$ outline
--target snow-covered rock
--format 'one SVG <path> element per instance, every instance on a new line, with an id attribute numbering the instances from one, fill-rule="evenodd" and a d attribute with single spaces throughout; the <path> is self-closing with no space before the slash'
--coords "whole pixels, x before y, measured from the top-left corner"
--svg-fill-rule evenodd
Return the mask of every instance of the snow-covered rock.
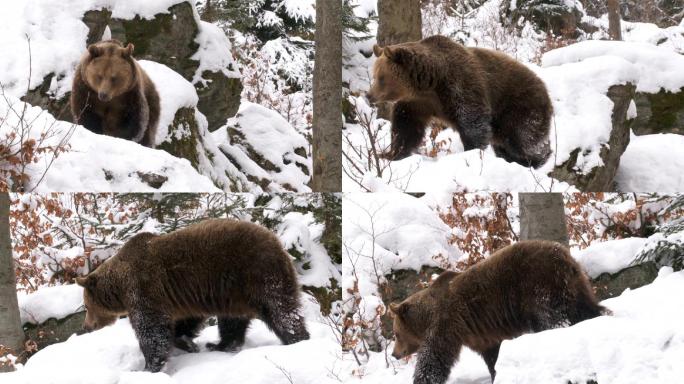
<path id="1" fill-rule="evenodd" d="M 58 319 L 58 320 L 75 313 L 83 309 L 83 288 L 75 284 L 42 288 L 30 294 L 18 293 L 18 302 L 20 310 L 22 324 L 27 323 L 38 324 L 42 323 L 51 318 Z"/>
<path id="2" fill-rule="evenodd" d="M 80 126 L 57 120 L 45 111 L 37 107 L 32 107 L 9 95 L 6 99 L 0 99 L 0 114 L 6 118 L 0 128 L 0 137 L 20 131 L 23 123 L 27 135 L 24 140 L 35 139 L 38 143 L 42 136 L 43 147 L 58 147 L 68 141 L 68 150 L 56 157 L 48 152 L 39 156 L 37 162 L 27 164 L 24 171 L 28 179 L 22 181 L 16 180 L 12 188 L 20 190 L 42 192 L 92 191 L 105 192 L 184 191 L 219 191 L 210 179 L 198 173 L 186 159 L 179 159 L 163 151 L 147 148 L 127 140 L 95 134 Z M 2 169 L 13 168 L 12 164 L 1 164 Z"/>
<path id="3" fill-rule="evenodd" d="M 228 120 L 225 125 L 212 133 L 212 138 L 223 154 L 249 181 L 258 185 L 265 191 L 306 191 L 310 189 L 305 184 L 310 178 L 312 165 L 311 160 L 307 155 L 309 145 L 306 139 L 299 133 L 280 115 L 274 111 L 253 103 L 244 102 L 235 117 Z"/>

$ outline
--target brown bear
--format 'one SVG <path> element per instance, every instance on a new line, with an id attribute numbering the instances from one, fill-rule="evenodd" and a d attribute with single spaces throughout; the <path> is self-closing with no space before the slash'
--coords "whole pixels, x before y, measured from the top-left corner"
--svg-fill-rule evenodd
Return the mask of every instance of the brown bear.
<path id="1" fill-rule="evenodd" d="M 503 53 L 494 50 L 465 47 L 444 36 L 433 36 L 420 41 L 393 45 L 384 47 L 374 46 L 374 54 L 378 57 L 373 67 L 373 84 L 366 96 L 370 102 L 395 102 L 391 115 L 392 131 L 391 147 L 383 156 L 395 161 L 407 157 L 420 145 L 424 136 L 426 125 L 435 117 L 458 131 L 465 150 L 484 148 L 490 143 L 497 156 L 509 161 L 537 168 L 545 163 L 551 152 L 548 135 L 553 111 L 551 102 L 544 84 L 530 69 Z"/>
<path id="2" fill-rule="evenodd" d="M 299 288 L 295 271 L 289 256 L 276 236 L 266 229 L 253 223 L 224 219 L 209 219 L 165 235 L 141 233 L 134 236 L 113 256 L 86 277 L 77 278 L 75 282 L 84 287 L 84 303 L 87 311 L 84 327 L 88 332 L 114 323 L 121 315 L 128 315 L 145 359 L 145 369 L 154 372 L 160 371 L 166 360 L 172 344 L 187 350 L 198 350 L 191 340 L 197 333 L 204 318 L 217 315 L 220 338 L 219 344 L 208 344 L 209 349 L 222 350 L 237 348 L 244 343 L 246 330 L 252 318 L 259 317 L 287 345 L 310 338 L 303 318 L 299 313 Z"/>
<path id="3" fill-rule="evenodd" d="M 118 40 L 109 40 L 90 45 L 76 69 L 70 100 L 72 114 L 75 122 L 93 132 L 130 140 L 148 147 L 153 147 L 160 113 L 160 99 L 153 82 L 132 56 L 134 47 L 131 43 L 125 47 Z"/>
<path id="4" fill-rule="evenodd" d="M 494 382 L 496 362 L 501 342 L 521 335 L 574 324 L 601 315 L 606 309 L 599 304 L 583 271 L 564 246 L 550 241 L 522 241 L 499 250 L 483 261 L 461 273 L 447 271 L 443 273 L 427 288 L 412 295 L 399 304 L 393 303 L 389 307 L 394 317 L 393 331 L 395 336 L 393 356 L 398 359 L 418 352 L 413 384 L 442 383 L 446 381 L 463 345 L 481 354 Z"/>

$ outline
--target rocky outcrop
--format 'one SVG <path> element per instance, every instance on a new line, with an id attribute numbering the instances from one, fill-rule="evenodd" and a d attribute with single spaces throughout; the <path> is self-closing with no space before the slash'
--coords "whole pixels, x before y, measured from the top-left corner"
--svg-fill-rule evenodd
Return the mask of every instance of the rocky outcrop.
<path id="1" fill-rule="evenodd" d="M 169 8 L 167 13 L 159 13 L 149 20 L 138 16 L 130 20 L 113 18 L 109 9 L 91 10 L 85 13 L 82 20 L 89 29 L 87 45 L 100 40 L 107 27 L 111 30 L 111 38 L 135 45 L 135 57 L 140 60 L 148 60 L 164 64 L 194 84 L 199 95 L 198 109 L 207 116 L 210 131 L 224 125 L 227 118 L 232 117 L 238 110 L 242 88 L 241 79 L 229 76 L 223 71 L 203 71 L 200 81 L 196 75 L 201 63 L 194 57 L 201 48 L 197 41 L 201 26 L 196 18 L 193 6 L 186 0 Z M 69 101 L 68 94 L 58 100 L 49 91 L 54 74 L 46 77 L 41 85 L 30 92 L 24 99 L 31 104 L 46 109 L 60 120 L 72 121 L 68 105 Z M 225 68 L 228 72 L 236 71 L 236 68 Z"/>
<path id="2" fill-rule="evenodd" d="M 590 192 L 611 191 L 615 189 L 614 180 L 619 164 L 620 158 L 625 151 L 629 142 L 631 125 L 633 120 L 628 119 L 627 113 L 631 102 L 634 97 L 636 87 L 630 83 L 623 85 L 616 85 L 609 88 L 607 95 L 614 104 L 612 114 L 612 129 L 608 143 L 601 148 L 600 153 L 603 165 L 594 168 L 588 173 L 578 172 L 576 167 L 580 153 L 580 149 L 575 149 L 571 154 L 569 159 L 554 169 L 549 175 L 559 180 L 567 182 L 584 192 Z"/>
<path id="3" fill-rule="evenodd" d="M 636 94 L 635 101 L 637 109 L 637 116 L 632 126 L 632 129 L 636 135 L 640 135 L 666 133 L 684 134 L 684 87 L 678 92 L 674 93 L 663 90 L 657 93 L 644 93 L 640 92 Z"/>
<path id="4" fill-rule="evenodd" d="M 85 317 L 85 312 L 80 312 L 68 316 L 62 319 L 51 318 L 40 324 L 34 324 L 28 323 L 24 324 L 24 331 L 28 339 L 32 340 L 36 343 L 39 350 L 49 345 L 65 341 L 74 334 L 80 334 L 84 332 L 82 328 Z"/>
<path id="5" fill-rule="evenodd" d="M 649 284 L 654 281 L 658 274 L 658 269 L 655 263 L 650 261 L 626 268 L 614 274 L 604 273 L 593 279 L 591 283 L 594 288 L 596 295 L 599 300 L 603 300 L 621 295 L 627 289 L 635 289 L 643 286 Z"/>
<path id="6" fill-rule="evenodd" d="M 521 25 L 520 21 L 525 20 L 531 22 L 539 31 L 550 32 L 557 36 L 562 35 L 564 36 L 575 37 L 579 34 L 578 25 L 582 18 L 583 14 L 582 10 L 578 7 L 569 2 L 562 0 L 548 0 L 544 1 L 534 0 L 519 0 L 515 1 L 507 0 L 501 1 L 500 10 L 501 19 L 506 21 L 508 25 L 516 26 Z"/>

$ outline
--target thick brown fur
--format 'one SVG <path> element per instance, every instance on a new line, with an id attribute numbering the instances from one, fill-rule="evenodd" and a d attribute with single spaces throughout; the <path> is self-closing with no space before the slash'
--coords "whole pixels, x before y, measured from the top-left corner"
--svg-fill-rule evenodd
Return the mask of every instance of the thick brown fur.
<path id="1" fill-rule="evenodd" d="M 530 69 L 503 53 L 494 50 L 465 47 L 444 36 L 433 36 L 419 41 L 382 47 L 374 46 L 374 52 L 377 57 L 373 71 L 373 84 L 367 96 L 371 102 L 395 102 L 392 114 L 392 145 L 384 156 L 395 161 L 409 156 L 421 143 L 428 123 L 434 118 L 441 120 L 458 131 L 466 151 L 492 145 L 497 155 L 509 161 L 537 168 L 545 163 L 551 152 L 548 135 L 553 111 L 551 102 L 544 84 Z"/>
<path id="2" fill-rule="evenodd" d="M 288 253 L 284 251 L 278 238 L 268 230 L 253 223 L 223 219 L 210 219 L 166 235 L 138 234 L 129 240 L 115 255 L 86 277 L 76 279 L 77 283 L 84 287 L 84 301 L 87 311 L 84 329 L 93 330 L 113 323 L 119 316 L 128 315 L 139 341 L 146 363 L 146 369 L 155 372 L 160 370 L 166 360 L 172 343 L 181 348 L 192 351 L 197 350 L 192 339 L 207 316 L 218 316 L 220 343 L 207 346 L 217 350 L 233 349 L 242 345 L 251 318 L 261 318 L 286 345 L 309 338 L 302 316 L 299 313 L 299 288 L 295 271 Z"/>
<path id="3" fill-rule="evenodd" d="M 427 288 L 409 297 L 399 304 L 391 304 L 390 309 L 394 316 L 395 347 L 392 355 L 398 359 L 418 351 L 418 358 L 414 375 L 414 384 L 443 383 L 447 380 L 452 366 L 457 359 L 463 345 L 481 354 L 489 369 L 493 382 L 495 375 L 495 366 L 501 342 L 521 335 L 574 324 L 601 315 L 606 310 L 599 305 L 587 278 L 580 267 L 565 247 L 557 243 L 545 241 L 524 241 L 501 249 L 484 261 L 461 273 L 445 272 Z"/>
<path id="4" fill-rule="evenodd" d="M 134 47 L 131 43 L 124 47 L 117 39 L 91 44 L 77 67 L 73 83 L 70 101 L 72 114 L 75 122 L 96 133 L 122 138 L 136 142 L 148 147 L 154 147 L 160 111 L 160 99 L 153 82 L 132 56 Z"/>

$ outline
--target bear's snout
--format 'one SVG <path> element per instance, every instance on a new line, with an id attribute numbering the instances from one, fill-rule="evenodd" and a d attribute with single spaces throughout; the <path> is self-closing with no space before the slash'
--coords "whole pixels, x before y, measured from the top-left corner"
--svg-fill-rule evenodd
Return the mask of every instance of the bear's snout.
<path id="1" fill-rule="evenodd" d="M 366 99 L 370 105 L 374 105 L 376 101 L 376 98 L 370 91 L 366 93 L 365 96 Z"/>
<path id="2" fill-rule="evenodd" d="M 98 98 L 100 101 L 107 102 L 111 100 L 111 96 L 108 93 L 104 92 L 99 92 L 98 94 Z"/>

